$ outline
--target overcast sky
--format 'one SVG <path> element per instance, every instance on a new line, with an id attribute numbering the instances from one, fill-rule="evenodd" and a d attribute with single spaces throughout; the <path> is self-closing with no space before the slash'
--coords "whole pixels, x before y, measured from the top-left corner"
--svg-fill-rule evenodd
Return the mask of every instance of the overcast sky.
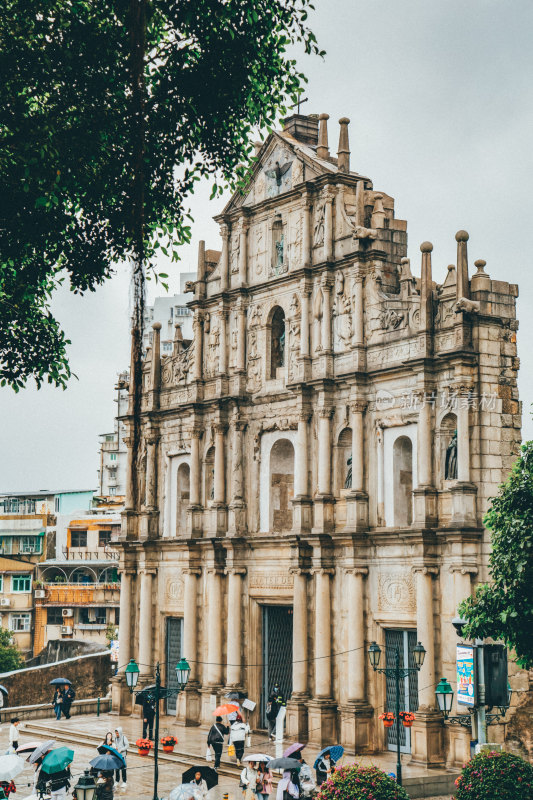
<path id="1" fill-rule="evenodd" d="M 350 117 L 351 168 L 372 178 L 375 187 L 392 195 L 396 201 L 396 216 L 408 220 L 409 248 L 413 271 L 419 273 L 420 243 L 427 239 L 434 243 L 434 278 L 440 283 L 455 258 L 455 232 L 463 227 L 470 233 L 469 256 L 472 274 L 474 259 L 485 258 L 490 277 L 520 284 L 519 319 L 520 392 L 524 411 L 523 438 L 533 438 L 530 406 L 533 383 L 533 347 L 527 345 L 533 331 L 533 285 L 528 233 L 533 215 L 532 186 L 533 138 L 533 5 L 530 0 L 440 0 L 316 0 L 317 10 L 309 19 L 321 46 L 328 52 L 324 60 L 302 56 L 299 63 L 310 79 L 302 112 L 330 114 L 330 150 L 336 151 L 339 117 Z M 63 290 L 54 307 L 71 341 L 70 364 L 77 377 L 66 390 L 29 388 L 17 395 L 7 388 L 0 392 L 3 422 L 1 434 L 0 491 L 96 487 L 98 435 L 113 428 L 115 374 L 128 364 L 129 283 L 125 268 L 104 289 L 80 299 Z M 193 245 L 183 249 L 183 271 L 195 268 L 197 243 L 202 237 L 211 248 L 219 248 L 217 227 L 210 218 L 222 209 L 224 202 L 209 203 L 207 186 L 199 190 L 193 202 Z M 171 291 L 178 291 L 178 274 L 171 277 Z"/>

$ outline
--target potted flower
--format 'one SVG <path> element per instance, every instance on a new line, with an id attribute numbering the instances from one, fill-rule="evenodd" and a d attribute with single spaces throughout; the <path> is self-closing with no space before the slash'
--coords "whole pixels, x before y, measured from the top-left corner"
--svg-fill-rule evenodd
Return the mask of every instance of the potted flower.
<path id="1" fill-rule="evenodd" d="M 400 719 L 404 727 L 408 728 L 412 727 L 415 717 L 414 713 L 407 711 L 400 711 L 399 714 Z"/>
<path id="2" fill-rule="evenodd" d="M 162 737 L 161 742 L 164 752 L 173 752 L 175 746 L 178 742 L 177 738 L 171 735 L 166 736 Z"/>
<path id="3" fill-rule="evenodd" d="M 383 720 L 384 727 L 388 728 L 393 726 L 395 719 L 394 713 L 389 711 L 390 712 L 385 712 L 379 715 L 379 719 Z"/>
<path id="4" fill-rule="evenodd" d="M 138 754 L 142 756 L 148 756 L 149 752 L 152 747 L 152 742 L 148 739 L 141 738 L 136 741 L 136 745 L 138 749 Z"/>

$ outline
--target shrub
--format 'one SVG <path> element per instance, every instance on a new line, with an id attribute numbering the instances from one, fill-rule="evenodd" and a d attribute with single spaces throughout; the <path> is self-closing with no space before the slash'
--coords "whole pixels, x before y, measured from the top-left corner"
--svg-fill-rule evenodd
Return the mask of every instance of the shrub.
<path id="1" fill-rule="evenodd" d="M 409 796 L 404 789 L 391 778 L 375 766 L 361 767 L 355 763 L 334 771 L 331 778 L 322 784 L 317 800 L 409 800 Z"/>
<path id="2" fill-rule="evenodd" d="M 483 751 L 466 764 L 461 775 L 456 779 L 457 790 L 454 800 L 522 800 L 533 800 L 533 766 L 518 756 L 505 752 L 491 752 Z"/>

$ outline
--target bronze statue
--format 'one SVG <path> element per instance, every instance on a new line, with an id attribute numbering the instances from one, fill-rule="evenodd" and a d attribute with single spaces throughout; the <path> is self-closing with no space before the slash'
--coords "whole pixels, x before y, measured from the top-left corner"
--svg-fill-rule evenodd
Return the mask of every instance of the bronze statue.
<path id="1" fill-rule="evenodd" d="M 446 450 L 445 469 L 445 479 L 457 479 L 457 430 L 455 430 L 449 445 Z"/>

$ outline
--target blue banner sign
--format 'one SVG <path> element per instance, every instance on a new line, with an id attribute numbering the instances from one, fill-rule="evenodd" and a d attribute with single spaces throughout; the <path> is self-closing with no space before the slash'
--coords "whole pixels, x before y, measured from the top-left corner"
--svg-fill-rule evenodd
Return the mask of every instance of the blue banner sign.
<path id="1" fill-rule="evenodd" d="M 476 692 L 475 647 L 461 644 L 458 644 L 456 656 L 457 672 L 457 702 L 463 704 L 471 706 L 475 706 L 476 702 Z"/>

